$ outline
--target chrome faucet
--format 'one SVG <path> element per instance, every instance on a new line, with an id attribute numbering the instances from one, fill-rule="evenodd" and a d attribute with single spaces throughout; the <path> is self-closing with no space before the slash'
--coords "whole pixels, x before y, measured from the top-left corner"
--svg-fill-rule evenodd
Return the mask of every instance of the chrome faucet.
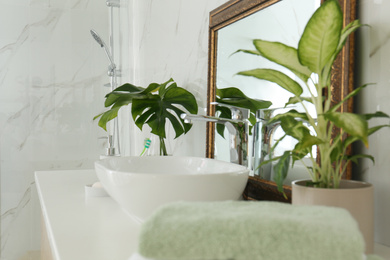
<path id="1" fill-rule="evenodd" d="M 274 135 L 276 131 L 281 125 L 280 121 L 276 121 L 272 123 L 269 123 L 269 119 L 270 120 L 280 113 L 280 109 L 287 109 L 285 108 L 276 108 L 272 109 L 261 109 L 256 112 L 256 124 L 254 128 L 253 148 L 254 162 L 254 174 L 258 175 L 262 178 L 267 180 L 271 180 L 272 167 L 272 163 L 268 163 L 263 165 L 260 165 L 266 160 L 272 159 L 273 155 L 273 145 L 276 140 Z M 296 118 L 296 120 L 306 122 L 300 118 Z M 279 109 L 278 113 L 274 113 Z M 290 148 L 293 149 L 293 147 Z"/>
<path id="2" fill-rule="evenodd" d="M 220 103 L 214 102 L 210 104 L 228 107 L 232 113 L 232 119 L 214 117 L 210 116 L 199 115 L 189 114 L 182 114 L 181 117 L 186 123 L 190 123 L 193 121 L 197 121 L 212 122 L 225 125 L 228 130 L 229 134 L 230 158 L 230 162 L 238 164 L 245 166 L 248 166 L 248 141 L 249 127 L 248 122 L 249 114 L 249 110 Z"/>
<path id="3" fill-rule="evenodd" d="M 274 138 L 273 136 L 276 129 L 280 126 L 280 122 L 276 122 L 272 124 L 268 124 L 269 120 L 274 117 L 274 113 L 276 109 L 261 109 L 256 112 L 256 124 L 254 128 L 253 148 L 254 158 L 254 174 L 259 176 L 264 179 L 271 180 L 272 164 L 270 163 L 260 166 L 263 162 L 273 156 L 272 153 L 272 145 Z"/>

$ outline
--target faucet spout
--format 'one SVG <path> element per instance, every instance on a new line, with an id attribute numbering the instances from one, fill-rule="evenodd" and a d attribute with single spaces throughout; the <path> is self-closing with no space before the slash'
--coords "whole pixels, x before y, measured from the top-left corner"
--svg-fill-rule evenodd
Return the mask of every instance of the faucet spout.
<path id="1" fill-rule="evenodd" d="M 230 158 L 230 162 L 246 166 L 248 166 L 248 140 L 249 128 L 247 119 L 240 120 L 220 118 L 216 117 L 200 115 L 188 114 L 182 114 L 181 117 L 186 123 L 191 123 L 194 121 L 212 122 L 225 125 L 228 130 L 229 134 Z"/>
<path id="2" fill-rule="evenodd" d="M 278 120 L 271 123 L 268 122 L 278 114 L 277 110 L 284 109 L 286 108 L 275 108 L 273 109 L 261 109 L 256 112 L 256 124 L 254 130 L 253 146 L 254 148 L 254 174 L 259 176 L 263 179 L 272 180 L 272 164 L 270 163 L 264 164 L 263 162 L 273 158 L 275 151 L 273 146 L 275 142 L 279 142 L 283 139 L 277 140 L 277 134 L 275 133 L 278 128 L 281 127 L 281 122 Z M 292 139 L 287 140 L 283 140 L 283 147 L 290 147 L 295 145 Z M 300 118 L 295 118 L 296 121 L 301 121 L 304 123 L 306 121 Z M 281 149 L 279 153 L 282 151 Z"/>

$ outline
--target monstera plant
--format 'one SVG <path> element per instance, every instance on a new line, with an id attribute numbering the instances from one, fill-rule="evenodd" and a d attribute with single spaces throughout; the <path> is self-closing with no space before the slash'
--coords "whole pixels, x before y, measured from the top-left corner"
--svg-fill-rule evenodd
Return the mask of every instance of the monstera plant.
<path id="1" fill-rule="evenodd" d="M 151 128 L 151 132 L 159 137 L 160 147 L 160 155 L 168 155 L 165 143 L 166 135 L 166 121 L 170 122 L 174 129 L 176 138 L 186 133 L 191 129 L 192 125 L 184 122 L 179 116 L 187 111 L 190 113 L 197 113 L 198 107 L 195 96 L 185 89 L 177 86 L 177 84 L 171 79 L 161 84 L 152 83 L 146 88 L 135 86 L 129 83 L 122 85 L 106 95 L 105 107 L 111 107 L 106 111 L 96 116 L 94 119 L 100 118 L 98 124 L 101 127 L 106 131 L 107 122 L 117 117 L 119 109 L 130 104 L 131 104 L 131 113 L 137 127 L 142 130 L 143 125 L 147 124 Z"/>
<path id="2" fill-rule="evenodd" d="M 298 81 L 277 70 L 262 68 L 239 72 L 238 74 L 272 82 L 293 94 L 285 106 L 300 103 L 303 108 L 303 112 L 292 109 L 271 119 L 268 124 L 279 123 L 286 134 L 275 143 L 276 147 L 285 136 L 290 136 L 298 141 L 294 148 L 286 151 L 280 156 L 272 158 L 265 162 L 277 161 L 274 167 L 275 177 L 279 191 L 283 191 L 283 182 L 287 175 L 290 165 L 299 160 L 304 164 L 303 158 L 307 156 L 311 161 L 311 165 L 306 165 L 307 170 L 311 177 L 311 185 L 324 188 L 338 188 L 343 174 L 349 161 L 357 162 L 358 158 L 366 157 L 374 160 L 372 156 L 361 154 L 347 155 L 347 147 L 356 142 L 362 142 L 368 147 L 368 136 L 380 129 L 390 125 L 383 125 L 372 127 L 368 127 L 368 120 L 378 117 L 389 117 L 386 113 L 380 112 L 365 115 L 339 111 L 340 106 L 349 99 L 359 93 L 366 85 L 357 88 L 347 95 L 341 102 L 333 104 L 330 98 L 324 97 L 331 97 L 331 78 L 332 66 L 337 56 L 345 44 L 349 35 L 362 26 L 357 19 L 343 28 L 343 15 L 337 0 L 327 0 L 320 6 L 309 20 L 299 41 L 298 48 L 291 47 L 279 42 L 274 42 L 257 39 L 253 41 L 255 50 L 238 50 L 249 54 L 261 56 L 290 70 L 297 77 Z M 308 103 L 314 104 L 316 112 L 314 116 L 310 114 L 307 108 Z M 314 145 L 318 147 L 319 161 L 312 152 Z M 303 96 L 303 88 L 307 89 L 308 96 Z M 338 129 L 337 134 L 332 134 L 333 130 Z M 311 88 L 310 84 L 316 88 Z M 310 131 L 310 127 L 315 131 Z"/>

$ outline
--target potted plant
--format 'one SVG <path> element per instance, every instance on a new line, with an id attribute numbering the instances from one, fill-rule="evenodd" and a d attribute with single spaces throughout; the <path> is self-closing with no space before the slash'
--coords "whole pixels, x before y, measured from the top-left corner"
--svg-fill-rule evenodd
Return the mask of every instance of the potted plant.
<path id="1" fill-rule="evenodd" d="M 390 125 L 381 125 L 369 128 L 368 122 L 371 118 L 382 117 L 388 118 L 389 116 L 382 112 L 362 115 L 338 111 L 341 105 L 369 84 L 357 88 L 347 95 L 341 102 L 333 104 L 329 98 L 331 93 L 331 78 L 332 66 L 338 54 L 345 44 L 349 35 L 357 29 L 362 26 L 357 19 L 343 28 L 343 15 L 337 0 L 326 0 L 316 11 L 309 20 L 299 41 L 298 48 L 291 47 L 279 42 L 274 42 L 259 40 L 252 41 L 257 50 L 238 50 L 253 55 L 259 55 L 288 69 L 300 79 L 301 84 L 280 71 L 263 68 L 239 72 L 239 75 L 248 76 L 273 82 L 293 94 L 285 106 L 299 103 L 304 108 L 303 112 L 292 109 L 285 113 L 277 115 L 267 123 L 271 124 L 278 122 L 284 131 L 286 136 L 290 136 L 298 141 L 294 148 L 286 151 L 280 156 L 272 158 L 265 162 L 277 161 L 274 167 L 276 181 L 279 191 L 283 191 L 283 181 L 286 177 L 290 166 L 290 160 L 292 165 L 297 161 L 301 161 L 306 155 L 310 160 L 312 165 L 306 165 L 307 172 L 311 175 L 311 179 L 297 184 L 303 184 L 304 188 L 317 192 L 328 192 L 336 194 L 341 191 L 348 190 L 341 178 L 349 161 L 355 162 L 362 157 L 374 160 L 372 156 L 361 154 L 347 155 L 347 149 L 351 144 L 361 141 L 368 147 L 368 136 L 380 129 Z M 368 252 L 372 251 L 372 188 L 368 183 L 368 187 L 364 185 L 363 190 L 368 190 L 368 194 L 359 197 L 351 197 L 352 201 L 346 202 L 347 205 L 342 205 L 342 200 L 347 199 L 350 195 L 340 194 L 333 198 L 333 205 L 345 207 L 357 218 L 361 229 L 365 236 Z M 310 203 L 326 204 L 323 199 L 317 200 L 305 190 L 303 200 L 297 202 L 297 192 L 293 183 L 292 198 L 293 203 Z M 311 115 L 307 109 L 308 102 L 315 106 L 315 116 Z M 368 199 L 366 207 L 354 201 L 365 197 Z M 311 149 L 316 146 L 318 153 L 318 161 Z M 352 205 L 363 210 L 356 214 L 355 209 L 347 208 Z M 308 90 L 311 96 L 302 96 L 304 87 Z M 365 224 L 359 222 L 366 222 L 369 230 L 363 230 Z M 314 91 L 309 85 L 315 86 Z M 339 129 L 333 134 L 335 128 Z M 309 130 L 309 125 L 314 131 Z M 276 146 L 281 140 L 277 140 Z M 363 219 L 358 219 L 364 215 Z"/>
<path id="2" fill-rule="evenodd" d="M 147 124 L 151 129 L 151 133 L 159 136 L 160 151 L 160 155 L 169 155 L 165 144 L 166 134 L 166 120 L 170 122 L 174 129 L 176 138 L 186 133 L 191 129 L 192 125 L 184 122 L 179 116 L 187 111 L 191 113 L 197 113 L 198 106 L 194 95 L 185 89 L 177 86 L 177 84 L 171 79 L 161 84 L 152 83 L 146 88 L 138 87 L 128 83 L 122 85 L 106 95 L 105 107 L 110 107 L 108 110 L 96 116 L 94 119 L 100 118 L 97 124 L 105 130 L 107 122 L 117 117 L 119 109 L 130 104 L 131 104 L 131 113 L 137 127 L 142 130 L 143 125 Z"/>

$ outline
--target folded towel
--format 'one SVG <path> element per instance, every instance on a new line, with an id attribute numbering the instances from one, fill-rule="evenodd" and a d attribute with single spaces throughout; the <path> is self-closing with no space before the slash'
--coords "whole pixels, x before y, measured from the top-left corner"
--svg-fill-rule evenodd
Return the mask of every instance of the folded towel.
<path id="1" fill-rule="evenodd" d="M 376 255 L 367 255 L 366 258 L 366 260 L 385 260 L 381 257 Z"/>
<path id="2" fill-rule="evenodd" d="M 282 203 L 270 202 L 226 201 L 224 202 L 181 202 L 169 204 L 158 209 L 142 226 L 139 241 L 139 253 L 147 258 L 177 260 L 270 260 L 278 260 L 282 259 L 297 260 L 309 259 L 322 260 L 356 260 L 363 259 L 364 251 L 364 242 L 356 222 L 345 209 L 320 206 L 295 206 Z"/>
<path id="3" fill-rule="evenodd" d="M 158 260 L 156 259 L 146 258 L 141 255 L 137 253 L 133 253 L 131 257 L 127 260 Z M 384 260 L 383 258 L 376 255 L 368 255 L 364 257 L 363 260 Z"/>

